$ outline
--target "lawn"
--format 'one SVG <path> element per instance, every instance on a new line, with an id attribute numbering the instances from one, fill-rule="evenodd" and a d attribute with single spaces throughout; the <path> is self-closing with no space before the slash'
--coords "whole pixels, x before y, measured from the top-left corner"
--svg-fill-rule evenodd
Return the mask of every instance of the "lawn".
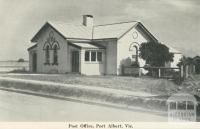
<path id="1" fill-rule="evenodd" d="M 5 75 L 0 75 L 2 76 L 16 78 L 34 80 L 46 81 L 62 83 L 66 84 L 70 84 L 88 86 L 94 86 L 110 88 L 124 90 L 133 91 L 137 91 L 150 93 L 158 95 L 168 95 L 177 91 L 178 86 L 172 82 L 168 80 L 162 79 L 156 79 L 148 77 L 142 77 L 142 78 L 122 76 L 86 76 L 74 74 L 56 74 L 58 75 L 52 74 L 3 74 Z"/>
<path id="2" fill-rule="evenodd" d="M 190 93 L 195 94 L 199 96 L 200 96 L 200 75 L 196 74 L 198 75 L 191 75 L 183 82 L 182 87 Z"/>

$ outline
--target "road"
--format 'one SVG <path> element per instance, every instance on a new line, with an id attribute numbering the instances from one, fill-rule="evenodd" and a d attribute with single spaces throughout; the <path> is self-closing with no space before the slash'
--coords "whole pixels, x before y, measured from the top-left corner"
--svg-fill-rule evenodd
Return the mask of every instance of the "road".
<path id="1" fill-rule="evenodd" d="M 132 122 L 142 121 L 146 122 L 151 121 L 157 122 L 158 121 L 167 121 L 167 117 L 141 112 L 130 110 L 122 109 L 91 104 L 87 104 L 79 102 L 63 100 L 44 97 L 37 96 L 18 93 L 0 90 L 0 121 L 7 121 L 14 122 L 12 121 L 23 122 L 27 122 L 31 121 L 36 122 L 44 121 L 47 122 L 58 121 L 62 122 L 71 121 L 119 121 L 117 122 L 124 121 L 134 121 Z"/>

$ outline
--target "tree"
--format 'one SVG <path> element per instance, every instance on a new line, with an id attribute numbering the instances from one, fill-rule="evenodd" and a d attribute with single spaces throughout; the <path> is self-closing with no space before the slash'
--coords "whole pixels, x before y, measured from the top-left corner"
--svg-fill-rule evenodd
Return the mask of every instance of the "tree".
<path id="1" fill-rule="evenodd" d="M 182 65 L 183 67 L 190 66 L 191 69 L 191 65 L 192 67 L 195 66 L 195 72 L 196 74 L 200 74 L 200 57 L 199 56 L 195 56 L 194 58 L 182 56 L 184 57 L 182 58 L 181 59 L 177 65 L 177 66 L 181 67 Z"/>
<path id="2" fill-rule="evenodd" d="M 22 58 L 18 59 L 18 62 L 24 62 L 26 61 Z"/>
<path id="3" fill-rule="evenodd" d="M 173 60 L 174 54 L 169 52 L 169 48 L 163 44 L 156 42 L 149 42 L 145 43 L 142 43 L 139 49 L 140 49 L 140 57 L 145 60 L 146 60 L 146 64 L 147 64 L 154 67 L 160 67 L 164 66 L 166 62 L 172 62 Z"/>
<path id="4" fill-rule="evenodd" d="M 194 60 L 190 57 L 187 57 L 183 56 L 180 60 L 178 64 L 176 65 L 180 67 L 180 66 L 184 66 L 192 64 L 195 64 Z"/>
<path id="5" fill-rule="evenodd" d="M 195 70 L 196 74 L 200 74 L 200 57 L 199 56 L 195 56 L 193 59 L 195 67 Z"/>

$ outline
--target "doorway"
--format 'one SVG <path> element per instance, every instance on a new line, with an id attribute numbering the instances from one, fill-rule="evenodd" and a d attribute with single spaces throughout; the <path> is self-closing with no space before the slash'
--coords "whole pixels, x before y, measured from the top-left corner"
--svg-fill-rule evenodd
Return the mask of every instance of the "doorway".
<path id="1" fill-rule="evenodd" d="M 37 70 L 37 54 L 35 53 L 33 53 L 32 58 L 33 58 L 32 63 L 32 72 L 36 72 Z"/>
<path id="2" fill-rule="evenodd" d="M 72 56 L 71 54 L 72 58 L 71 56 L 72 60 L 70 61 L 72 61 L 71 65 L 72 63 L 72 72 L 78 73 L 79 71 L 79 51 L 72 51 Z"/>

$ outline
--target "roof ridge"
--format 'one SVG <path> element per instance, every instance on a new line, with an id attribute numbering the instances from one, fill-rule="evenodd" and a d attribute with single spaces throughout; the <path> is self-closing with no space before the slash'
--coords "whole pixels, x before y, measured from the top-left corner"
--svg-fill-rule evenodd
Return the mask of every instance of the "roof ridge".
<path id="1" fill-rule="evenodd" d="M 104 24 L 96 25 L 93 27 L 104 26 L 111 25 L 120 24 L 129 23 L 136 22 L 140 22 L 138 21 L 127 21 L 125 22 L 120 22 L 114 23 Z"/>
<path id="2" fill-rule="evenodd" d="M 62 23 L 66 25 L 77 26 L 84 26 L 81 24 L 74 24 L 73 22 L 69 22 L 57 21 L 49 20 L 46 22 L 51 23 Z M 120 22 L 112 23 L 104 24 L 94 25 L 93 27 L 103 26 L 112 25 L 121 24 L 128 23 L 137 22 L 137 23 L 141 21 L 126 21 L 124 22 Z"/>
<path id="3" fill-rule="evenodd" d="M 74 24 L 73 22 L 69 22 L 59 21 L 46 21 L 49 23 L 54 23 L 52 24 L 57 23 L 59 24 L 60 23 L 67 25 L 74 26 L 83 26 L 80 24 Z"/>

